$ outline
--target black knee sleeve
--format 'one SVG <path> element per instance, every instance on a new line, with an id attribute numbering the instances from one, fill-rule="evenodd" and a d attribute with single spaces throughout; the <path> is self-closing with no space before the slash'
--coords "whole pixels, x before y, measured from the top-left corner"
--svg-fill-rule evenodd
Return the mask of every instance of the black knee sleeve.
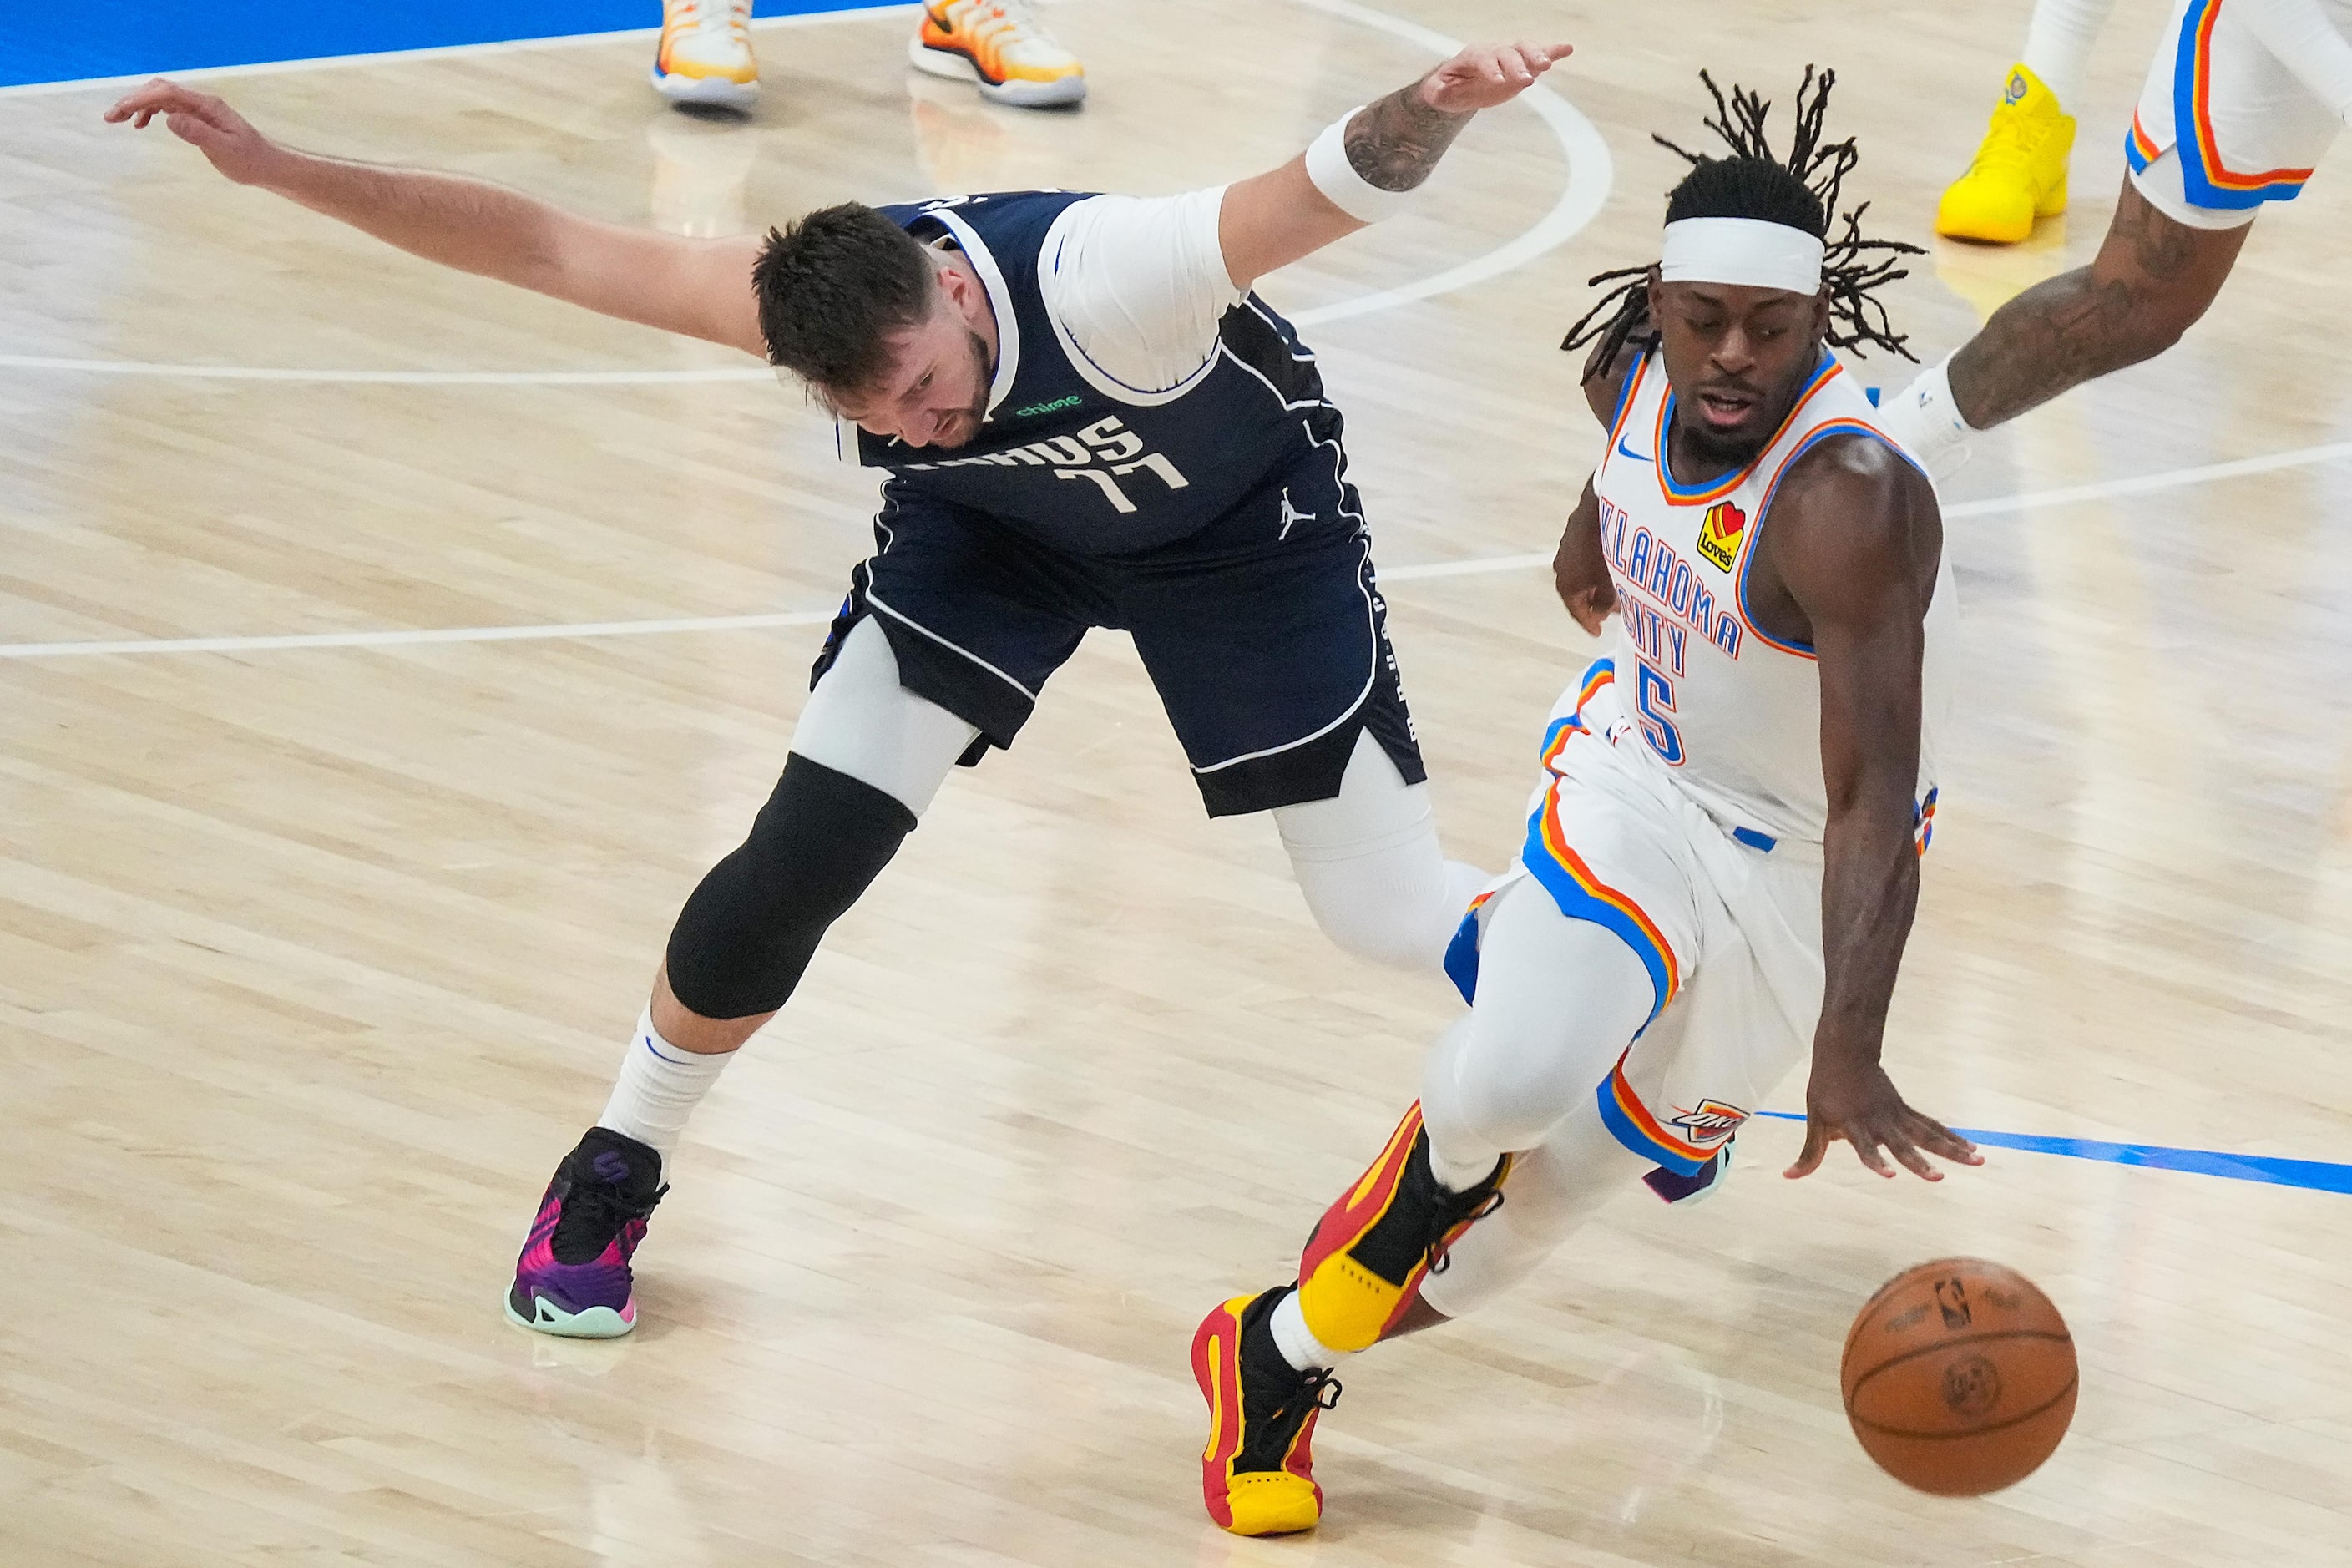
<path id="1" fill-rule="evenodd" d="M 667 949 L 667 973 L 672 993 L 687 1008 L 707 1018 L 735 1018 L 777 1010 L 790 997 L 827 928 L 858 899 L 918 823 L 915 815 L 891 795 L 848 775 L 793 755 L 744 843 L 712 868 L 688 899 L 675 926 Z"/>

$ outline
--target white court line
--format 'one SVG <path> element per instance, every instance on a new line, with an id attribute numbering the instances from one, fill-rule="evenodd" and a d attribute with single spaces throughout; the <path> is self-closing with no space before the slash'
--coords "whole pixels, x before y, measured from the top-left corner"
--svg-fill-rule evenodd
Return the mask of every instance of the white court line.
<path id="1" fill-rule="evenodd" d="M 86 656 L 258 652 L 320 648 L 356 648 L 486 642 L 541 640 L 803 626 L 830 623 L 835 610 L 633 621 L 491 627 L 404 629 L 275 636 L 0 644 L 0 659 Z M 1947 519 L 1982 517 L 2158 492 L 2294 468 L 2352 459 L 2352 440 L 2158 473 L 1961 503 L 1944 509 Z M 1407 565 L 1380 570 L 1381 584 L 1507 573 L 1548 565 L 1552 556 L 1548 552 Z"/>
<path id="2" fill-rule="evenodd" d="M 1538 84 L 1517 99 L 1552 132 L 1570 169 L 1569 178 L 1555 205 L 1524 233 L 1479 257 L 1412 283 L 1289 314 L 1294 324 L 1307 326 L 1382 311 L 1465 288 L 1508 272 L 1565 244 L 1599 213 L 1613 189 L 1613 160 L 1597 127 L 1551 89 Z M 362 370 L 205 365 L 0 353 L 0 369 L 208 380 L 352 384 L 527 385 L 572 386 L 716 384 L 768 381 L 777 374 L 772 368 L 734 366 L 674 370 L 515 371 Z M 1300 5 L 1390 35 L 1445 58 L 1460 51 L 1460 41 L 1349 0 L 1296 0 Z M 618 33 L 554 40 L 526 40 L 350 58 L 367 61 L 438 58 L 654 35 Z M 334 59 L 225 68 L 215 74 L 248 74 L 343 63 Z M 808 24 L 877 14 L 870 8 L 772 20 Z M 88 82 L 40 86 L 89 86 Z"/>

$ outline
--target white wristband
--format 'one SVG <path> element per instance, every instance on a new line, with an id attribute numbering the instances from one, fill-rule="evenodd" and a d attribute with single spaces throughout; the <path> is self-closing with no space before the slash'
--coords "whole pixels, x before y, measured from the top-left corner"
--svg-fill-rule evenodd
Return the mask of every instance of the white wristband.
<path id="1" fill-rule="evenodd" d="M 1328 126 L 1307 149 L 1304 159 L 1309 180 L 1323 195 L 1342 211 L 1364 224 L 1375 224 L 1404 209 L 1415 193 L 1412 191 L 1389 191 L 1372 184 L 1358 173 L 1348 157 L 1345 142 L 1347 128 L 1362 106 L 1357 107 Z"/>

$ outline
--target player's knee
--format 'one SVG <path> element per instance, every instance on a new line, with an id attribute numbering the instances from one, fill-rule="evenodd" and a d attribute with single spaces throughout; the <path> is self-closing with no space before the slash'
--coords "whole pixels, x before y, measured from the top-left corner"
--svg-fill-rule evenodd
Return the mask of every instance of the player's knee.
<path id="1" fill-rule="evenodd" d="M 1554 1037 L 1522 1037 L 1523 1032 L 1484 1026 L 1474 1020 L 1472 1034 L 1455 1073 L 1450 1117 L 1482 1145 L 1507 1151 L 1527 1150 L 1541 1144 L 1551 1130 L 1574 1110 L 1594 1086 L 1575 1067 L 1586 1053 L 1561 1049 Z"/>
<path id="2" fill-rule="evenodd" d="M 1305 886 L 1308 907 L 1319 929 L 1342 951 L 1360 960 L 1397 969 L 1424 969 L 1438 962 L 1443 945 L 1433 941 L 1432 911 L 1415 901 L 1396 898 L 1350 898 Z"/>
<path id="3" fill-rule="evenodd" d="M 715 866 L 690 896 L 671 933 L 666 958 L 670 988 L 683 1005 L 707 1018 L 733 1018 L 774 1011 L 788 999 L 827 928 L 858 899 L 916 825 L 915 816 L 895 797 L 835 770 L 793 755 L 743 844 Z"/>

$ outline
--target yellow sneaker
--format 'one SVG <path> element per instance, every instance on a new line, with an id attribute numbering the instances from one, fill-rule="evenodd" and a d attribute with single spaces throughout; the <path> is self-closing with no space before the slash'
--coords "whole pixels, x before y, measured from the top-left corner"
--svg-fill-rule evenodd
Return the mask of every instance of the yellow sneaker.
<path id="1" fill-rule="evenodd" d="M 993 101 L 1025 107 L 1069 105 L 1085 99 L 1087 87 L 1083 64 L 1044 29 L 1024 0 L 924 0 L 924 14 L 908 50 L 911 64 L 930 74 L 976 83 L 982 96 Z"/>
<path id="2" fill-rule="evenodd" d="M 673 101 L 748 110 L 755 103 L 759 89 L 758 71 L 748 32 L 752 0 L 664 0 L 664 24 L 651 76 L 653 87 Z"/>
<path id="3" fill-rule="evenodd" d="M 2046 85 L 2021 63 L 2013 67 L 2001 102 L 1993 111 L 1988 132 L 1969 171 L 1945 192 L 1937 213 L 1936 230 L 1942 237 L 2011 245 L 2030 236 L 2035 218 L 2058 216 L 2066 209 L 2069 158 L 2077 125 Z"/>

